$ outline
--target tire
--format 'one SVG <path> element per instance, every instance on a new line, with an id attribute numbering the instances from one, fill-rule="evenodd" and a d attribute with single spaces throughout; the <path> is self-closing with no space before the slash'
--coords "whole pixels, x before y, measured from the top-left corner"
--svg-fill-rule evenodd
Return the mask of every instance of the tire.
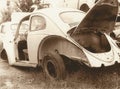
<path id="1" fill-rule="evenodd" d="M 59 54 L 57 53 L 49 53 L 44 57 L 43 64 L 43 69 L 45 73 L 45 75 L 49 78 L 51 79 L 49 80 L 63 80 L 66 76 L 65 65 L 63 60 Z"/>

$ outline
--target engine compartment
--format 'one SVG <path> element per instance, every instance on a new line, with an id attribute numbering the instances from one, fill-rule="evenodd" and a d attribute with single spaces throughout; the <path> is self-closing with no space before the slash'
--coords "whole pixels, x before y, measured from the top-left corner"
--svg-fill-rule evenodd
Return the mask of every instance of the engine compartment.
<path id="1" fill-rule="evenodd" d="M 75 29 L 76 28 L 70 30 L 73 30 L 71 31 L 70 31 L 71 37 L 76 41 L 82 46 L 89 51 L 95 53 L 99 53 L 106 52 L 110 51 L 111 48 L 109 43 L 104 33 L 101 33 L 103 32 L 92 30 L 95 28 L 89 29 L 90 28 L 85 28 L 80 30 L 74 31 Z"/>

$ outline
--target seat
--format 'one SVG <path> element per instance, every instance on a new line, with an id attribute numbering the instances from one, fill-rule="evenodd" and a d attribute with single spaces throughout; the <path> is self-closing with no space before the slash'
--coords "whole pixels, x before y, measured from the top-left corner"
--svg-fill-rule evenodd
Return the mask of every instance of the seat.
<path id="1" fill-rule="evenodd" d="M 29 60 L 28 57 L 28 50 L 27 49 L 23 49 L 24 54 L 25 56 L 25 60 L 28 61 Z"/>

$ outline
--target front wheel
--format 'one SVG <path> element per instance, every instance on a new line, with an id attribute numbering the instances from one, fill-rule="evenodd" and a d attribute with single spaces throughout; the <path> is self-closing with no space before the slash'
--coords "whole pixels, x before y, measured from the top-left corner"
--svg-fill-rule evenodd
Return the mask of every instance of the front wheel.
<path id="1" fill-rule="evenodd" d="M 66 76 L 66 74 L 64 62 L 60 55 L 57 53 L 49 53 L 44 57 L 43 64 L 43 68 L 46 75 L 47 76 L 51 79 L 54 80 L 60 80 L 65 78 Z"/>

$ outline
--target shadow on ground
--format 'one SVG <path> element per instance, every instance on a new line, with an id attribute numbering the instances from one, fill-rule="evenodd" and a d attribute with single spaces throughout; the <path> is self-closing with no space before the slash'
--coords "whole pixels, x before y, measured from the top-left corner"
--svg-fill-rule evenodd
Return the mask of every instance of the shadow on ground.
<path id="1" fill-rule="evenodd" d="M 44 74 L 45 73 L 43 73 L 41 68 L 28 68 L 20 67 L 16 67 L 17 69 L 28 73 L 33 73 L 34 75 L 34 84 L 35 82 L 37 83 L 41 83 L 42 81 L 43 85 L 43 89 L 59 89 L 57 88 L 62 89 L 62 88 L 69 89 L 120 89 L 120 64 L 116 64 L 112 66 L 108 67 L 96 68 L 90 68 L 84 65 L 78 64 L 80 63 L 74 62 L 73 61 L 71 62 L 67 65 L 67 78 L 65 80 L 59 81 L 52 81 L 52 82 L 49 80 L 45 79 Z M 39 81 L 41 82 L 38 82 Z"/>

